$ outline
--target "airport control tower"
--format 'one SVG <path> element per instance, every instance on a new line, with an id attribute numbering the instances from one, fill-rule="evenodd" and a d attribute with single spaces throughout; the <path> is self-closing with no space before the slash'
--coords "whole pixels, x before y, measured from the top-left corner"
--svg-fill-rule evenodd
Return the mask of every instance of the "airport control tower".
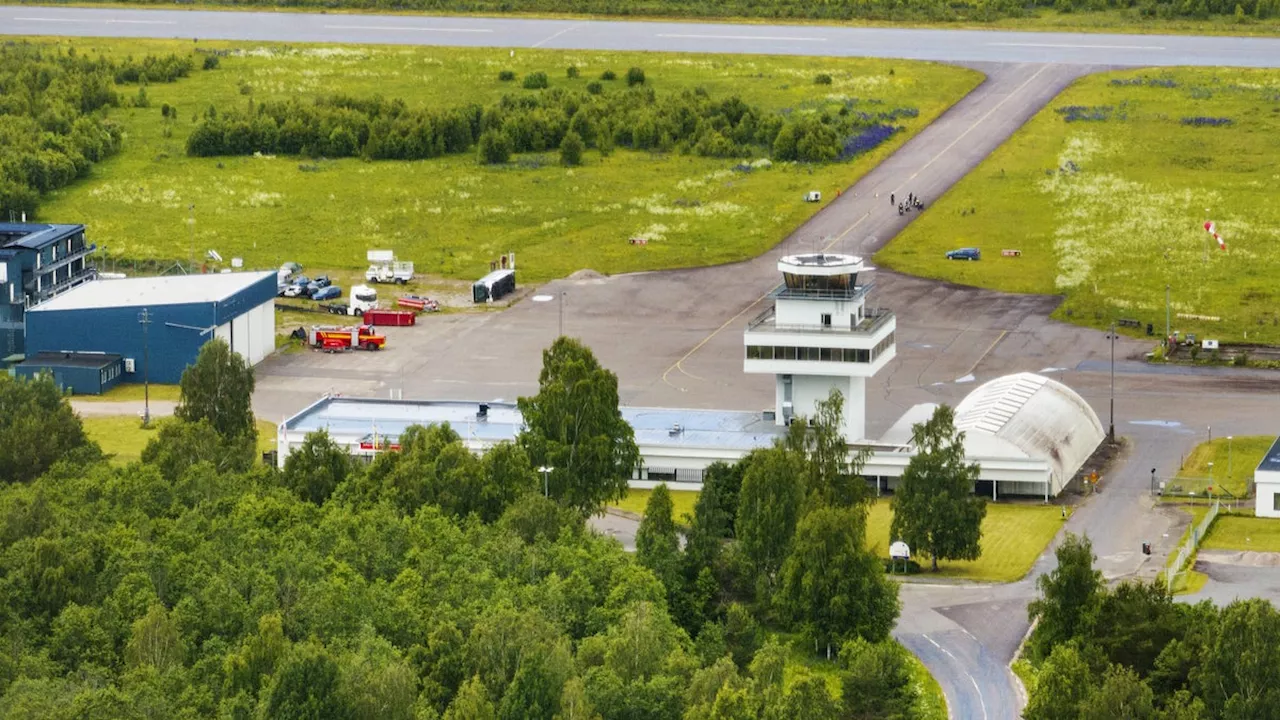
<path id="1" fill-rule="evenodd" d="M 774 305 L 751 321 L 744 332 L 744 372 L 773 374 L 776 378 L 776 423 L 786 425 L 794 416 L 813 416 L 818 402 L 826 399 L 832 389 L 840 389 L 845 399 L 843 429 L 848 442 L 865 441 L 865 381 L 886 366 L 895 356 L 895 316 L 888 310 L 865 306 L 869 284 L 858 284 L 858 274 L 871 271 L 859 256 L 817 253 L 786 256 L 777 263 L 784 282 L 770 294 Z"/>

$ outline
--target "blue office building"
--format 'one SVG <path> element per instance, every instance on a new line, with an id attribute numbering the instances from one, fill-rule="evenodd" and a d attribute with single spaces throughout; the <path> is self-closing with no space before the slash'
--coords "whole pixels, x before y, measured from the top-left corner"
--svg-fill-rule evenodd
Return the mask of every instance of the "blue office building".
<path id="1" fill-rule="evenodd" d="M 65 225 L 14 223 L 0 223 L 0 357 L 9 362 L 19 361 L 24 353 L 24 321 L 26 310 L 58 294 L 95 278 L 95 271 L 86 258 L 96 247 L 85 242 L 85 225 Z"/>
<path id="2" fill-rule="evenodd" d="M 82 285 L 29 309 L 26 314 L 26 346 L 30 353 L 107 353 L 122 357 L 122 382 L 131 382 L 178 383 L 185 368 L 194 361 L 201 347 L 213 337 L 222 338 L 252 366 L 275 350 L 275 322 L 276 272 L 270 271 L 96 280 Z"/>

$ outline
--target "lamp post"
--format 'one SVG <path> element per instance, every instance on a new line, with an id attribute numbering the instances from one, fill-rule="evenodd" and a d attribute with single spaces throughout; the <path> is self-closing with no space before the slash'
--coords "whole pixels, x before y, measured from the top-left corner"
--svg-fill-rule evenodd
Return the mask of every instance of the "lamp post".
<path id="1" fill-rule="evenodd" d="M 1228 461 L 1227 482 L 1231 481 L 1232 473 L 1232 446 L 1233 436 L 1227 436 L 1228 442 Z"/>
<path id="2" fill-rule="evenodd" d="M 549 473 L 555 469 L 550 466 L 541 466 L 536 470 L 542 474 L 544 479 L 544 497 L 549 497 Z"/>
<path id="3" fill-rule="evenodd" d="M 142 312 L 139 313 L 138 320 L 142 327 L 144 346 L 143 370 L 144 380 L 144 405 L 143 428 L 149 427 L 150 414 L 149 411 L 149 354 L 148 327 L 152 320 L 148 309 L 144 308 Z"/>
<path id="4" fill-rule="evenodd" d="M 1115 355 L 1116 325 L 1114 321 L 1112 322 L 1110 336 L 1111 349 L 1110 368 L 1110 414 L 1108 435 L 1110 444 L 1115 445 L 1114 418 L 1114 387 Z"/>
<path id="5" fill-rule="evenodd" d="M 1155 497 L 1156 475 L 1156 468 L 1151 468 L 1151 475 L 1150 494 Z"/>
<path id="6" fill-rule="evenodd" d="M 563 337 L 564 335 L 563 325 L 564 319 L 564 307 L 566 299 L 566 293 L 562 291 L 559 295 L 558 310 L 558 337 Z"/>

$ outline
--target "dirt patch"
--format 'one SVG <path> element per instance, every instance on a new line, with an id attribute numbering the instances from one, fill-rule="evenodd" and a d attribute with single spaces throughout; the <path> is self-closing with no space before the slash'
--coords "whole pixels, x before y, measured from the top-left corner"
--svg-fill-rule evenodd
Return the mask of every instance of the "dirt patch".
<path id="1" fill-rule="evenodd" d="M 1219 550 L 1202 550 L 1198 554 L 1197 561 L 1202 563 L 1219 564 L 1247 567 L 1280 567 L 1280 553 L 1274 552 L 1266 552 Z"/>
<path id="2" fill-rule="evenodd" d="M 590 269 L 581 269 L 569 275 L 567 279 L 573 281 L 601 281 L 606 280 L 608 276 Z"/>
<path id="3" fill-rule="evenodd" d="M 1109 444 L 1104 436 L 1103 440 L 1074 476 L 1065 486 L 1062 494 L 1084 495 L 1089 493 L 1089 489 L 1085 484 L 1083 479 L 1096 471 L 1100 479 L 1099 486 L 1105 488 L 1109 470 L 1123 454 L 1127 446 L 1127 440 L 1123 437 L 1117 437 L 1115 445 Z"/>

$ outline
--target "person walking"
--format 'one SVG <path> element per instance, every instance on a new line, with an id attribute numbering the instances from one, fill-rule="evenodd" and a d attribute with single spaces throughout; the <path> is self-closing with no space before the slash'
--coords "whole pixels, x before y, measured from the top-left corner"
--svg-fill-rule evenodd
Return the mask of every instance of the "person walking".
<path id="1" fill-rule="evenodd" d="M 891 205 L 892 206 L 896 204 L 895 198 L 895 194 L 891 193 L 890 197 Z"/>

